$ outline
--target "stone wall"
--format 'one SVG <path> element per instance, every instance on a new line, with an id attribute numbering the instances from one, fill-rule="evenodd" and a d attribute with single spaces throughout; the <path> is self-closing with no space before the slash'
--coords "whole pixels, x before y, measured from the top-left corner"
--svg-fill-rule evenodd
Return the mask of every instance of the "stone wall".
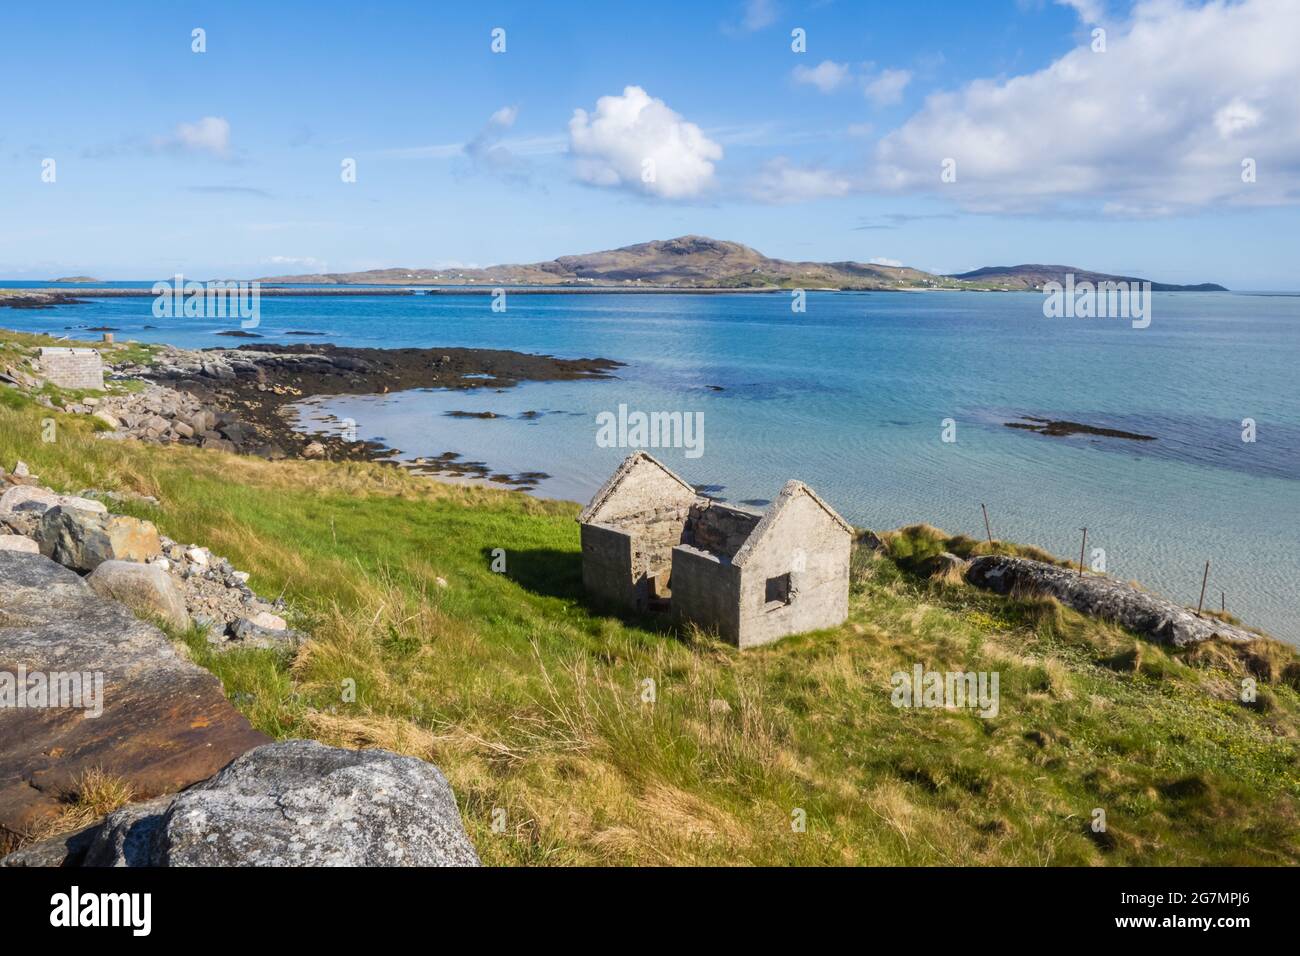
<path id="1" fill-rule="evenodd" d="M 730 558 L 734 556 L 750 535 L 760 519 L 761 514 L 705 499 L 701 499 L 691 510 L 686 542 L 704 550 Z"/>
<path id="2" fill-rule="evenodd" d="M 627 533 L 607 526 L 583 523 L 580 527 L 583 581 L 586 591 L 602 600 L 621 605 L 635 606 L 636 598 L 632 556 L 632 540 Z"/>
<path id="3" fill-rule="evenodd" d="M 731 564 L 729 560 L 688 545 L 683 545 L 673 550 L 672 572 L 673 590 L 671 609 L 678 622 L 693 622 L 706 629 L 716 631 L 720 638 L 734 645 L 740 644 L 740 569 Z"/>
<path id="4" fill-rule="evenodd" d="M 741 648 L 767 643 L 787 635 L 837 626 L 847 618 L 851 535 L 808 495 L 797 495 L 782 508 L 754 553 L 746 559 L 740 574 L 738 644 Z M 788 604 L 767 601 L 767 580 L 790 574 L 790 595 Z"/>
<path id="5" fill-rule="evenodd" d="M 69 389 L 86 389 L 103 391 L 104 387 L 102 358 L 97 350 L 80 348 L 41 348 L 40 359 L 42 373 L 49 382 L 60 388 Z"/>

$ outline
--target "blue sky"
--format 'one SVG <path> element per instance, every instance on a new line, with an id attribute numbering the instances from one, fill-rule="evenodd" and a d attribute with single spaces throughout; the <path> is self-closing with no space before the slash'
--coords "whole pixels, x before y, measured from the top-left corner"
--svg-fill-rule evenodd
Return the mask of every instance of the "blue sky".
<path id="1" fill-rule="evenodd" d="M 778 0 L 710 3 L 221 3 L 83 2 L 9 6 L 0 38 L 0 277 L 20 279 L 84 273 L 106 278 L 152 278 L 179 271 L 198 277 L 530 261 L 690 233 L 736 240 L 783 258 L 899 262 L 942 273 L 1017 262 L 1051 262 L 1177 281 L 1219 281 L 1235 288 L 1295 288 L 1300 166 L 1298 4 L 1281 0 L 1212 3 L 1021 0 L 915 4 Z M 193 28 L 206 30 L 206 53 L 192 52 Z M 492 52 L 492 29 L 505 29 L 505 53 Z M 794 29 L 806 31 L 806 53 L 791 50 Z M 356 182 L 340 177 L 345 158 L 356 161 Z M 1242 160 L 1256 163 L 1256 181 L 1242 182 Z M 955 182 L 940 177 L 946 159 L 954 160 Z M 41 181 L 51 158 L 55 181 Z"/>

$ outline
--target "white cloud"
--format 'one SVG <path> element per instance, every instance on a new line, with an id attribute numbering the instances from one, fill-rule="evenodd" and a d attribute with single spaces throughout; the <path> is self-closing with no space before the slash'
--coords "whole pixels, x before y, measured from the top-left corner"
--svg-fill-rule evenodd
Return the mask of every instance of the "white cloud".
<path id="1" fill-rule="evenodd" d="M 207 116 L 193 123 L 180 123 L 171 136 L 156 138 L 154 143 L 156 148 L 171 149 L 194 153 L 204 153 L 226 160 L 231 154 L 229 122 L 225 118 Z"/>
<path id="2" fill-rule="evenodd" d="M 1240 98 L 1236 98 L 1215 113 L 1214 120 L 1215 126 L 1222 138 L 1227 139 L 1238 133 L 1257 126 L 1261 118 L 1260 111 Z"/>
<path id="3" fill-rule="evenodd" d="M 594 185 L 627 187 L 667 199 L 691 198 L 706 190 L 713 182 L 714 164 L 723 158 L 723 148 L 657 98 L 650 97 L 641 87 L 627 86 L 622 94 L 600 97 L 593 114 L 577 108 L 569 122 L 570 146 L 579 178 Z"/>
<path id="4" fill-rule="evenodd" d="M 900 260 L 882 257 L 874 257 L 868 260 L 869 264 L 898 268 L 904 266 Z"/>
<path id="5" fill-rule="evenodd" d="M 1109 26 L 1106 53 L 1095 53 L 1084 44 L 1037 72 L 1004 80 L 978 80 L 958 91 L 931 95 L 918 113 L 879 142 L 872 177 L 880 188 L 931 191 L 954 198 L 967 208 L 994 211 L 1028 211 L 1072 205 L 1130 215 L 1192 208 L 1217 203 L 1265 204 L 1292 203 L 1300 199 L 1294 172 L 1300 164 L 1300 61 L 1294 39 L 1300 35 L 1300 5 L 1292 0 L 1216 1 L 1192 6 L 1178 0 L 1142 0 L 1127 23 Z M 1241 181 L 1242 160 L 1248 157 L 1258 162 L 1258 182 L 1247 184 Z M 945 157 L 956 160 L 957 182 L 942 185 L 939 172 Z"/>
<path id="6" fill-rule="evenodd" d="M 777 15 L 775 4 L 770 0 L 746 0 L 742 20 L 742 25 L 745 30 L 756 31 L 764 28 L 775 22 Z"/>
<path id="7" fill-rule="evenodd" d="M 1059 5 L 1066 6 L 1074 9 L 1082 22 L 1089 25 L 1101 22 L 1105 14 L 1104 3 L 1099 0 L 1054 0 Z"/>
<path id="8" fill-rule="evenodd" d="M 830 93 L 844 85 L 850 79 L 850 69 L 848 65 L 839 63 L 829 60 L 824 60 L 815 67 L 796 66 L 792 73 L 795 83 L 813 85 L 822 93 Z"/>
<path id="9" fill-rule="evenodd" d="M 287 266 L 304 269 L 313 274 L 322 274 L 328 271 L 324 260 L 308 256 L 303 257 L 275 255 L 261 259 L 263 265 Z"/>
<path id="10" fill-rule="evenodd" d="M 515 106 L 504 106 L 493 113 L 489 119 L 489 124 L 502 128 L 509 128 L 513 126 L 518 116 L 518 108 Z"/>
<path id="11" fill-rule="evenodd" d="M 797 166 L 782 157 L 766 164 L 750 184 L 749 194 L 760 201 L 776 204 L 792 203 L 846 195 L 855 189 L 853 181 L 845 174 L 815 166 Z"/>
<path id="12" fill-rule="evenodd" d="M 505 106 L 492 113 L 484 127 L 463 147 L 462 153 L 479 167 L 515 178 L 526 177 L 525 165 L 502 139 L 503 133 L 513 126 L 518 116 L 518 108 L 514 106 Z"/>
<path id="13" fill-rule="evenodd" d="M 877 106 L 885 106 L 899 102 L 905 89 L 912 79 L 912 73 L 904 69 L 884 69 L 873 77 L 864 80 L 863 90 L 866 97 Z"/>

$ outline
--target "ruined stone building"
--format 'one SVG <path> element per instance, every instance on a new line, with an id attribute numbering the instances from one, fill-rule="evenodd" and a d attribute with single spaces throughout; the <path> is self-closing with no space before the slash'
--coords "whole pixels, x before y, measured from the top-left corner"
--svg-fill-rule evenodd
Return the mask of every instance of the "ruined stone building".
<path id="1" fill-rule="evenodd" d="M 835 626 L 847 618 L 852 527 L 802 482 L 790 480 L 764 512 L 710 500 L 651 456 L 638 451 L 625 460 L 580 515 L 584 586 L 592 595 L 633 609 L 671 612 L 676 619 L 694 622 L 741 648 L 767 643 L 791 634 Z"/>
<path id="2" fill-rule="evenodd" d="M 98 351 L 90 348 L 45 347 L 40 350 L 41 371 L 46 380 L 60 388 L 77 389 L 104 390 L 103 367 L 102 357 Z"/>

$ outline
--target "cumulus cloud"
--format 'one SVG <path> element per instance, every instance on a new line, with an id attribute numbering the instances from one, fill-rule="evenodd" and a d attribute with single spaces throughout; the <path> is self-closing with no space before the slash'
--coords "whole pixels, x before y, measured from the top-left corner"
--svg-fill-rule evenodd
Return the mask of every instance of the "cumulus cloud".
<path id="1" fill-rule="evenodd" d="M 198 154 L 206 154 L 223 160 L 231 157 L 230 132 L 230 124 L 225 118 L 207 116 L 193 123 L 180 123 L 170 136 L 155 138 L 155 148 L 167 149 Z"/>
<path id="2" fill-rule="evenodd" d="M 853 191 L 855 183 L 848 175 L 826 168 L 807 165 L 800 167 L 781 157 L 767 163 L 751 183 L 749 191 L 752 197 L 767 203 L 784 204 L 846 195 Z"/>
<path id="3" fill-rule="evenodd" d="M 898 268 L 903 266 L 902 261 L 895 259 L 883 257 L 873 257 L 868 260 L 869 264 Z"/>
<path id="4" fill-rule="evenodd" d="M 899 102 L 905 89 L 912 79 L 912 73 L 904 69 L 885 69 L 878 73 L 863 80 L 864 95 L 876 106 L 885 106 Z"/>
<path id="5" fill-rule="evenodd" d="M 1109 26 L 1105 53 L 1081 45 L 1038 72 L 1002 80 L 979 80 L 958 91 L 930 95 L 921 111 L 878 143 L 872 178 L 880 189 L 932 191 L 952 196 L 970 210 L 1031 211 L 1060 206 L 1106 208 L 1118 215 L 1161 214 L 1215 203 L 1272 204 L 1300 201 L 1295 175 L 1300 166 L 1300 63 L 1293 44 L 1300 31 L 1300 5 L 1291 0 L 1248 0 L 1190 5 L 1179 0 L 1144 0 L 1134 7 L 1129 22 Z M 940 185 L 941 164 L 949 158 L 956 162 L 957 182 Z M 1242 183 L 1242 162 L 1256 160 L 1257 182 Z"/>
<path id="6" fill-rule="evenodd" d="M 601 96 L 593 113 L 578 108 L 569 122 L 570 149 L 580 180 L 596 185 L 625 187 L 662 198 L 683 199 L 697 196 L 713 184 L 714 164 L 723 158 L 723 148 L 665 104 L 637 86 L 627 86 L 621 95 Z"/>
<path id="7" fill-rule="evenodd" d="M 821 93 L 830 93 L 844 85 L 850 79 L 850 69 L 848 65 L 825 60 L 815 67 L 796 66 L 792 72 L 793 78 L 796 83 L 815 86 Z"/>

